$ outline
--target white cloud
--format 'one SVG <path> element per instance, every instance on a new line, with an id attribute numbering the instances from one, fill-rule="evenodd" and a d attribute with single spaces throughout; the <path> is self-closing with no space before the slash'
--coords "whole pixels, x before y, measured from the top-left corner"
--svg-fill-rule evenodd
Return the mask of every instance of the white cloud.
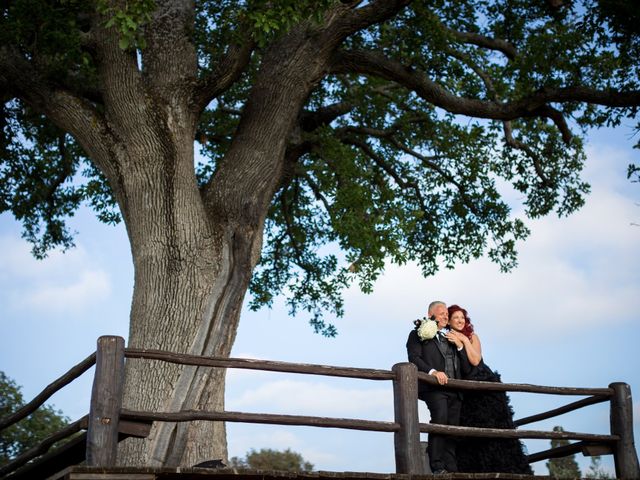
<path id="1" fill-rule="evenodd" d="M 88 261 L 88 255 L 80 245 L 64 253 L 58 250 L 51 251 L 44 260 L 38 260 L 33 257 L 30 250 L 30 245 L 26 242 L 20 239 L 10 235 L 0 236 L 0 248 L 4 255 L 0 259 L 0 272 L 4 275 L 16 275 L 23 278 L 37 278 L 43 275 L 61 274 L 68 270 Z"/>
<path id="2" fill-rule="evenodd" d="M 268 375 L 268 373 L 264 371 L 236 368 L 228 368 L 226 371 L 226 379 L 227 383 L 248 379 L 253 381 L 266 378 Z M 248 359 L 257 357 L 251 357 L 244 355 L 235 355 L 235 354 L 231 356 L 234 358 L 244 358 Z"/>
<path id="3" fill-rule="evenodd" d="M 0 250 L 5 253 L 0 259 L 0 282 L 9 307 L 16 309 L 30 309 L 35 311 L 58 312 L 78 312 L 90 306 L 94 306 L 111 295 L 111 284 L 109 276 L 104 270 L 95 267 L 86 251 L 80 246 L 65 253 L 54 251 L 44 260 L 37 260 L 31 255 L 28 245 L 24 242 L 9 236 L 2 236 L 0 240 Z"/>
<path id="4" fill-rule="evenodd" d="M 325 383 L 291 380 L 279 380 L 262 384 L 252 389 L 246 390 L 235 398 L 228 398 L 226 402 L 227 408 L 231 410 L 235 409 L 244 410 L 248 409 L 257 410 L 264 413 L 274 413 L 303 414 L 317 416 L 330 416 L 358 418 L 368 420 L 380 419 L 389 421 L 393 420 L 393 397 L 391 388 L 360 389 L 351 387 L 347 388 L 333 386 Z"/>
<path id="5" fill-rule="evenodd" d="M 635 188 L 626 177 L 627 166 L 637 160 L 637 154 L 634 159 L 633 150 L 627 147 L 631 144 L 621 145 L 610 143 L 591 143 L 586 147 L 587 160 L 584 171 L 584 177 L 593 184 L 598 185 L 609 190 L 630 190 Z"/>
<path id="6" fill-rule="evenodd" d="M 65 285 L 56 285 L 50 284 L 42 287 L 36 291 L 32 291 L 26 294 L 24 300 L 27 306 L 40 310 L 46 310 L 65 311 L 69 310 L 76 311 L 94 305 L 108 297 L 111 291 L 109 279 L 106 273 L 101 271 L 92 271 L 86 270 L 79 273 L 79 278 L 72 279 L 72 283 Z"/>

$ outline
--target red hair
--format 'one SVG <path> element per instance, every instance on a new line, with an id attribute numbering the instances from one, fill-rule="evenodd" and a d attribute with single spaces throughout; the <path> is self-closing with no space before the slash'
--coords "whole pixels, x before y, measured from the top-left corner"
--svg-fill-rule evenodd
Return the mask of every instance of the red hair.
<path id="1" fill-rule="evenodd" d="M 453 314 L 458 311 L 462 312 L 465 320 L 465 324 L 461 332 L 462 333 L 469 338 L 471 338 L 474 332 L 474 328 L 471 322 L 467 310 L 455 304 L 448 307 L 449 320 Z"/>

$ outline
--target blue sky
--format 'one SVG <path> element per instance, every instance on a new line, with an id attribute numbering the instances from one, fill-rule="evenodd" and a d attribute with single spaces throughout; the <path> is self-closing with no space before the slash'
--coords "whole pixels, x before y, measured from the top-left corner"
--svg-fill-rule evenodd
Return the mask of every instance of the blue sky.
<path id="1" fill-rule="evenodd" d="M 587 149 L 588 161 L 583 177 L 593 186 L 584 208 L 563 220 L 552 217 L 527 222 L 533 234 L 519 246 L 519 267 L 509 274 L 502 273 L 485 258 L 424 279 L 415 265 L 389 266 L 369 296 L 353 288 L 345 293 L 345 317 L 335 321 L 340 334 L 333 340 L 312 333 L 305 317 L 289 318 L 281 302 L 258 312 L 244 311 L 232 356 L 297 362 L 385 369 L 406 360 L 405 342 L 413 319 L 423 316 L 429 300 L 440 299 L 467 307 L 482 342 L 485 361 L 508 382 L 600 388 L 618 380 L 630 384 L 634 398 L 635 435 L 640 436 L 640 375 L 635 355 L 640 339 L 637 316 L 640 309 L 640 258 L 638 252 L 640 225 L 640 186 L 626 180 L 626 165 L 640 160 L 638 150 L 632 150 L 631 126 L 593 132 Z M 0 215 L 0 369 L 22 386 L 27 400 L 94 350 L 96 337 L 105 334 L 127 336 L 133 277 L 130 251 L 124 228 L 101 225 L 88 210 L 82 210 L 72 220 L 77 247 L 65 254 L 54 252 L 44 262 L 32 259 L 29 245 L 20 238 L 20 226 L 7 214 Z M 388 383 L 236 370 L 228 371 L 227 410 L 284 413 L 386 420 L 393 420 L 392 390 Z M 292 448 L 321 470 L 394 472 L 393 435 L 316 428 L 228 424 L 229 456 L 243 456 L 251 448 Z M 545 430 L 561 424 L 566 430 L 609 433 L 607 404 L 603 404 L 525 427 Z M 91 377 L 89 372 L 50 401 L 73 420 L 88 412 Z M 510 395 L 517 419 L 565 404 L 579 398 L 514 393 Z M 548 441 L 526 441 L 530 453 L 548 448 Z M 537 473 L 547 473 L 543 461 L 533 465 Z M 421 421 L 428 422 L 428 410 L 420 405 Z M 603 466 L 612 470 L 612 458 L 604 457 Z M 584 472 L 589 459 L 578 456 Z M 511 196 L 516 211 L 519 199 Z"/>

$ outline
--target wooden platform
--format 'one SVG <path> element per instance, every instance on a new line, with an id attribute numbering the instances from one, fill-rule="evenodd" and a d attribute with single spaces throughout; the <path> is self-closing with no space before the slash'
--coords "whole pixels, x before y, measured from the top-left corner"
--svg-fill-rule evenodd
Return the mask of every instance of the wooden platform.
<path id="1" fill-rule="evenodd" d="M 499 479 L 522 480 L 548 480 L 552 477 L 501 473 L 460 473 L 440 475 L 421 475 L 370 473 L 364 472 L 331 472 L 327 471 L 311 472 L 294 472 L 251 470 L 227 468 L 210 469 L 200 468 L 142 468 L 124 467 L 104 469 L 79 466 L 70 467 L 46 480 L 196 480 L 287 480 L 291 479 L 310 480 L 390 480 L 473 479 L 480 480 Z"/>

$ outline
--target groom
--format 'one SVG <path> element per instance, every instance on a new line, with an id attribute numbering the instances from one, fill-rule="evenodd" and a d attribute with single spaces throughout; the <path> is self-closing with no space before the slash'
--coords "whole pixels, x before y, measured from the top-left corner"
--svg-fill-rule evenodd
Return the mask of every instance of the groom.
<path id="1" fill-rule="evenodd" d="M 431 416 L 431 423 L 450 425 L 459 425 L 462 394 L 456 391 L 441 387 L 447 384 L 449 378 L 461 379 L 463 370 L 466 374 L 470 367 L 465 351 L 447 340 L 446 335 L 448 323 L 448 312 L 445 302 L 435 301 L 428 306 L 428 318 L 434 317 L 438 325 L 438 332 L 433 339 L 421 341 L 415 329 L 410 334 L 407 341 L 408 360 L 417 366 L 419 371 L 428 373 L 436 378 L 438 382 L 438 386 L 431 385 L 425 382 L 419 382 L 418 389 L 418 397 L 426 402 Z M 455 441 L 452 436 L 446 435 L 429 434 L 428 452 L 431 470 L 435 474 L 441 474 L 458 471 L 455 453 Z"/>

